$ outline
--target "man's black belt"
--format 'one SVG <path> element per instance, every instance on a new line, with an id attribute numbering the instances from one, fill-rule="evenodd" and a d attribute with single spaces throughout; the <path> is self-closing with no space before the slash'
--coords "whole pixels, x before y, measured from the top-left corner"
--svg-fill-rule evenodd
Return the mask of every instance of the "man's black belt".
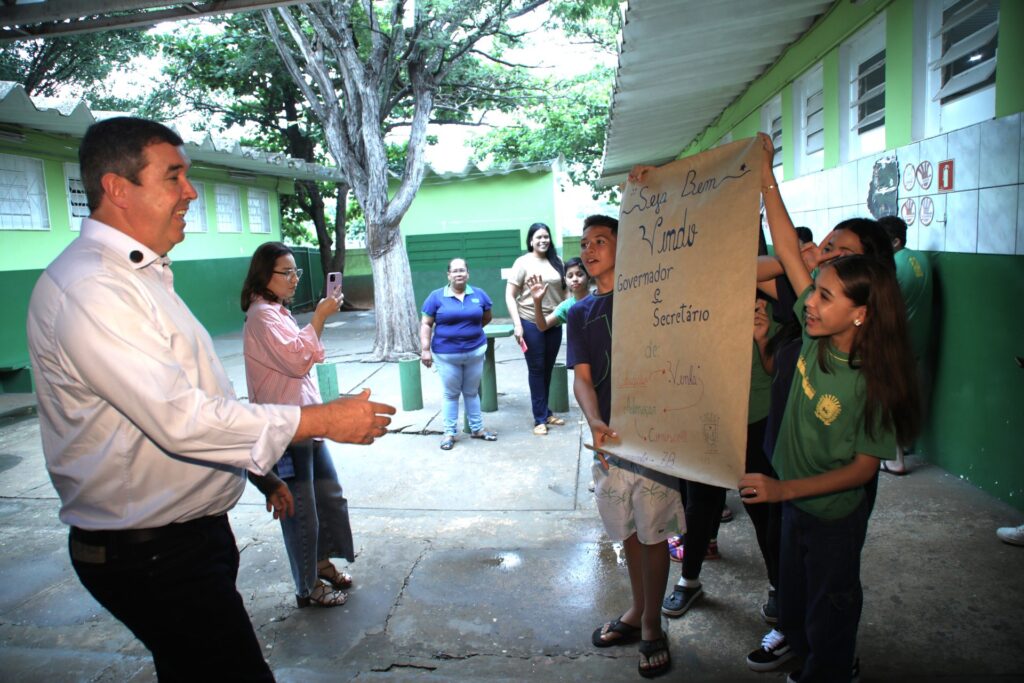
<path id="1" fill-rule="evenodd" d="M 159 539 L 172 537 L 221 522 L 227 514 L 211 515 L 179 523 L 174 523 L 158 527 L 134 529 L 102 530 L 87 530 L 72 526 L 70 532 L 71 538 L 78 542 L 93 546 L 107 546 L 130 545 L 144 543 Z"/>

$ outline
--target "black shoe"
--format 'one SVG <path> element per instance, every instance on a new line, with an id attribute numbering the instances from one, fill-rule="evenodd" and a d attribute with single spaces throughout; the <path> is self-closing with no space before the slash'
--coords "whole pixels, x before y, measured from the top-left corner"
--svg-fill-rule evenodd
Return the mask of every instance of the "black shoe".
<path id="1" fill-rule="evenodd" d="M 678 617 L 683 615 L 703 594 L 703 589 L 701 585 L 694 588 L 686 588 L 676 585 L 670 595 L 663 600 L 662 613 L 670 617 Z"/>
<path id="2" fill-rule="evenodd" d="M 851 672 L 850 683 L 860 683 L 860 672 L 859 657 L 855 659 Z M 792 672 L 787 676 L 786 683 L 799 683 L 802 671 L 803 670 L 797 670 Z"/>
<path id="3" fill-rule="evenodd" d="M 766 602 L 762 604 L 760 611 L 761 615 L 766 623 L 773 625 L 777 624 L 778 620 L 778 610 L 776 592 L 774 589 L 770 589 L 768 593 L 768 598 Z"/>
<path id="4" fill-rule="evenodd" d="M 750 669 L 757 672 L 765 672 L 775 670 L 796 655 L 788 644 L 783 633 L 773 628 L 762 640 L 761 646 L 747 655 L 747 664 Z"/>

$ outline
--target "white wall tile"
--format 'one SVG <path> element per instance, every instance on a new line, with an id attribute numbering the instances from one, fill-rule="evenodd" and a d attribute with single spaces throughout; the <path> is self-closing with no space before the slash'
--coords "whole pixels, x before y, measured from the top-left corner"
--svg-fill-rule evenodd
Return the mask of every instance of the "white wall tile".
<path id="1" fill-rule="evenodd" d="M 945 250 L 950 252 L 969 253 L 976 253 L 978 242 L 978 191 L 974 190 L 946 193 L 946 211 L 947 217 Z"/>
<path id="2" fill-rule="evenodd" d="M 1012 185 L 1000 187 L 979 189 L 978 205 L 978 253 L 1001 254 L 1014 254 L 1016 238 L 1016 227 L 1015 222 L 1017 215 L 1018 188 Z"/>
<path id="3" fill-rule="evenodd" d="M 907 230 L 905 246 L 910 249 L 917 250 L 919 241 L 920 220 L 919 217 L 915 217 L 914 223 L 908 225 Z M 917 201 L 915 198 L 915 203 L 917 206 Z M 918 204 L 917 208 L 920 208 Z"/>
<path id="4" fill-rule="evenodd" d="M 980 154 L 979 187 L 985 188 L 1019 183 L 1019 176 L 1021 136 L 1020 113 L 979 124 L 980 134 Z"/>
<path id="5" fill-rule="evenodd" d="M 835 167 L 824 172 L 825 183 L 827 188 L 826 195 L 826 208 L 835 208 L 843 205 L 844 195 L 842 185 L 842 171 L 841 167 Z"/>
<path id="6" fill-rule="evenodd" d="M 930 164 L 932 174 L 929 187 L 920 187 L 918 191 L 922 194 L 937 193 L 937 174 L 939 162 L 949 158 L 947 154 L 947 135 L 940 135 L 935 137 L 920 141 L 919 145 L 920 153 L 920 159 L 919 163 L 926 161 Z"/>
<path id="7" fill-rule="evenodd" d="M 916 180 L 916 168 L 920 160 L 920 146 L 917 142 L 897 149 L 896 154 L 900 169 L 900 183 L 897 194 L 900 199 L 907 197 L 919 196 L 922 192 Z M 909 178 L 909 188 L 905 181 Z"/>
<path id="8" fill-rule="evenodd" d="M 864 198 L 858 199 L 860 195 L 866 196 L 866 187 L 863 193 L 859 192 L 858 181 L 858 163 L 854 161 L 842 165 L 840 169 L 843 199 L 840 206 L 850 206 L 856 204 Z"/>
<path id="9" fill-rule="evenodd" d="M 981 125 L 974 125 L 948 133 L 948 158 L 954 159 L 954 191 L 959 192 L 977 189 L 979 186 Z"/>
<path id="10" fill-rule="evenodd" d="M 1024 185 L 1018 185 L 1017 190 L 1018 194 L 1017 211 L 1016 244 L 1015 253 L 1019 255 L 1024 255 Z"/>
<path id="11" fill-rule="evenodd" d="M 917 226 L 918 226 L 918 250 L 927 251 L 941 251 L 945 249 L 946 218 L 946 203 L 947 195 L 943 194 L 936 195 L 926 195 L 919 198 Z M 926 200 L 930 200 L 932 207 L 932 216 L 929 223 L 928 219 L 923 210 Z"/>

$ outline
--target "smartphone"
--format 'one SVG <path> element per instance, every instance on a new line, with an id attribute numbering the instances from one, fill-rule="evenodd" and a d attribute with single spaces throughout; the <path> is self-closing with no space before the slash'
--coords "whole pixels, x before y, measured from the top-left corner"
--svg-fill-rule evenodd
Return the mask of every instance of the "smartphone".
<path id="1" fill-rule="evenodd" d="M 336 291 L 340 291 L 342 286 L 342 274 L 339 272 L 329 272 L 327 276 L 327 293 L 329 296 L 334 294 Z"/>
<path id="2" fill-rule="evenodd" d="M 527 345 L 524 338 L 523 340 L 522 337 L 519 342 L 520 347 L 523 353 L 526 353 L 528 349 Z"/>

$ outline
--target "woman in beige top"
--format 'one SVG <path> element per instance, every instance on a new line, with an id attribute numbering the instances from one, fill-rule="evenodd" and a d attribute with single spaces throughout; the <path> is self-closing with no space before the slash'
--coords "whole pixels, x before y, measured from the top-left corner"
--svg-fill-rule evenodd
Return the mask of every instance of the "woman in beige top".
<path id="1" fill-rule="evenodd" d="M 534 302 L 527 279 L 539 275 L 548 286 L 541 301 L 544 316 L 549 315 L 566 298 L 567 289 L 564 277 L 564 267 L 551 243 L 550 229 L 544 223 L 534 223 L 527 231 L 527 252 L 514 262 L 506 290 L 506 303 L 513 322 L 515 339 L 523 349 L 528 368 L 535 435 L 547 435 L 548 425 L 564 425 L 565 421 L 552 413 L 547 404 L 553 368 L 561 345 L 562 327 L 556 326 L 541 332 L 534 322 Z"/>

